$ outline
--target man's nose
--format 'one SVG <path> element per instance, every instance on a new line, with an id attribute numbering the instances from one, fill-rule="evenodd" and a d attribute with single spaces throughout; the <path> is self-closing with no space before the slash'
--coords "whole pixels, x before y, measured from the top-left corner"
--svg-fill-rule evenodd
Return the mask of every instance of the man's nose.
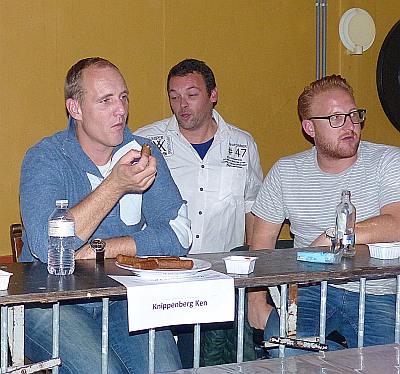
<path id="1" fill-rule="evenodd" d="M 183 96 L 180 101 L 180 106 L 185 108 L 188 106 L 188 102 L 187 101 Z"/>
<path id="2" fill-rule="evenodd" d="M 127 105 L 125 101 L 121 100 L 120 99 L 117 103 L 116 111 L 117 115 L 125 115 L 127 112 Z"/>
<path id="3" fill-rule="evenodd" d="M 350 116 L 348 114 L 345 119 L 345 122 L 343 127 L 347 128 L 354 129 L 355 126 L 351 120 Z"/>

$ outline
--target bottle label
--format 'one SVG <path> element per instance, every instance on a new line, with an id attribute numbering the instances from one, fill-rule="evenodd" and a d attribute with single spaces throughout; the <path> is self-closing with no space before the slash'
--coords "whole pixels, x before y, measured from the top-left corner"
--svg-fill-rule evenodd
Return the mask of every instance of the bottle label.
<path id="1" fill-rule="evenodd" d="M 70 237 L 75 235 L 74 224 L 74 222 L 72 221 L 50 220 L 48 224 L 48 235 L 52 237 Z"/>
<path id="2" fill-rule="evenodd" d="M 345 245 L 354 245 L 355 243 L 355 236 L 353 235 L 343 235 L 342 244 Z"/>

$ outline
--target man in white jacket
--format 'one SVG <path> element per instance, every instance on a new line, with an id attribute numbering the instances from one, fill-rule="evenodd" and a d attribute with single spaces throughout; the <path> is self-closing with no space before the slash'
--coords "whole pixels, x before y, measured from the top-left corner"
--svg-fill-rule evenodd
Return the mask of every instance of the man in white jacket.
<path id="1" fill-rule="evenodd" d="M 167 88 L 173 116 L 139 129 L 134 134 L 151 138 L 163 154 L 174 179 L 184 199 L 188 202 L 189 218 L 192 222 L 193 242 L 189 254 L 228 251 L 235 247 L 243 245 L 245 236 L 248 244 L 250 243 L 254 216 L 250 212 L 261 184 L 263 176 L 256 144 L 250 134 L 225 122 L 221 116 L 213 109 L 218 99 L 218 93 L 213 72 L 203 61 L 188 59 L 179 63 L 170 70 L 167 82 Z"/>
<path id="2" fill-rule="evenodd" d="M 186 58 L 170 70 L 167 81 L 167 89 L 173 116 L 137 130 L 134 134 L 150 138 L 157 145 L 164 156 L 173 178 L 188 206 L 188 215 L 192 224 L 193 242 L 189 254 L 217 252 L 226 252 L 245 243 L 250 244 L 254 217 L 250 211 L 262 182 L 263 175 L 256 143 L 250 134 L 226 122 L 214 108 L 218 99 L 218 92 L 213 71 L 202 61 Z M 234 344 L 234 337 L 231 329 L 214 331 L 202 336 L 202 347 L 209 338 L 213 356 L 218 356 L 216 349 L 216 339 L 222 339 L 221 345 L 226 352 L 226 344 Z M 183 367 L 191 367 L 193 362 L 191 351 L 193 340 L 192 334 L 179 335 L 178 346 L 180 350 Z M 230 362 L 223 353 L 224 361 L 203 361 L 204 365 Z M 253 358 L 245 355 L 245 360 Z M 201 360 L 207 360 L 203 354 Z"/>

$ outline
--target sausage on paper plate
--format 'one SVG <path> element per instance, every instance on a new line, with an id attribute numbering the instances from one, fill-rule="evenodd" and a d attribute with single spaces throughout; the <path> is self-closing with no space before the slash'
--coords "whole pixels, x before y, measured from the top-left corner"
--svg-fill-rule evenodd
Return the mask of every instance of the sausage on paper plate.
<path id="1" fill-rule="evenodd" d="M 185 259 L 177 259 L 179 260 L 173 259 L 165 259 L 159 258 L 161 259 L 157 259 L 158 267 L 160 269 L 182 269 L 189 270 L 193 268 L 194 264 L 192 260 L 188 259 L 184 260 Z"/>
<path id="2" fill-rule="evenodd" d="M 189 270 L 193 268 L 194 264 L 192 260 L 188 259 L 181 259 L 177 256 L 166 256 L 138 257 L 118 254 L 116 259 L 119 264 L 132 266 L 133 268 L 140 269 L 150 270 L 161 269 L 171 269 L 169 270 L 180 269 Z"/>

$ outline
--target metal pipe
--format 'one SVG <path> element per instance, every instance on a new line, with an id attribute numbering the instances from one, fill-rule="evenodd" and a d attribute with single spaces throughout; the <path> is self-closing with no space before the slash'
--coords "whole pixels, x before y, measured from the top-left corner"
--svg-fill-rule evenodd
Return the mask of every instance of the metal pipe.
<path id="1" fill-rule="evenodd" d="M 200 364 L 200 337 L 201 325 L 198 323 L 197 322 L 194 326 L 194 358 L 193 367 L 195 368 L 199 368 Z"/>
<path id="2" fill-rule="evenodd" d="M 320 1 L 322 0 L 316 0 L 316 79 L 320 79 L 320 5 L 321 7 Z"/>
<path id="3" fill-rule="evenodd" d="M 360 278 L 359 295 L 359 310 L 358 331 L 358 348 L 363 347 L 364 335 L 365 312 L 365 308 L 366 286 L 366 278 Z"/>
<path id="4" fill-rule="evenodd" d="M 60 327 L 60 306 L 59 302 L 53 304 L 52 322 L 53 336 L 52 346 L 53 352 L 53 358 L 57 358 L 59 355 L 59 349 Z M 58 374 L 59 370 L 59 366 L 55 366 L 52 370 L 52 373 L 57 374 Z"/>
<path id="5" fill-rule="evenodd" d="M 8 328 L 8 307 L 6 306 L 1 306 L 1 358 L 0 356 L 1 364 L 1 373 L 5 373 L 7 371 L 8 363 L 8 344 L 7 340 Z"/>
<path id="6" fill-rule="evenodd" d="M 395 343 L 399 344 L 400 342 L 400 275 L 397 275 L 396 294 L 396 302 L 395 321 Z"/>
<path id="7" fill-rule="evenodd" d="M 322 281 L 321 284 L 321 289 L 320 310 L 320 342 L 324 344 L 325 344 L 326 324 L 326 314 L 327 294 L 327 281 Z"/>
<path id="8" fill-rule="evenodd" d="M 237 321 L 238 328 L 237 351 L 237 363 L 242 363 L 244 358 L 244 326 L 245 304 L 245 287 L 240 287 L 242 288 L 238 288 L 238 323 Z"/>
<path id="9" fill-rule="evenodd" d="M 149 331 L 149 358 L 148 356 L 149 364 L 149 374 L 153 374 L 155 371 L 155 330 L 154 328 L 150 328 Z"/>
<path id="10" fill-rule="evenodd" d="M 280 337 L 286 337 L 286 330 L 287 310 L 287 293 L 288 285 L 286 284 L 282 284 L 281 287 L 280 311 Z M 279 347 L 279 358 L 284 357 L 285 347 L 284 345 L 280 344 Z"/>
<path id="11" fill-rule="evenodd" d="M 109 313 L 109 298 L 103 298 L 102 301 L 102 337 L 101 358 L 101 362 L 102 368 L 101 370 L 102 374 L 107 374 L 108 372 L 108 335 Z"/>
<path id="12" fill-rule="evenodd" d="M 328 0 L 322 0 L 322 77 L 326 76 L 326 56 L 327 36 L 327 10 Z"/>

